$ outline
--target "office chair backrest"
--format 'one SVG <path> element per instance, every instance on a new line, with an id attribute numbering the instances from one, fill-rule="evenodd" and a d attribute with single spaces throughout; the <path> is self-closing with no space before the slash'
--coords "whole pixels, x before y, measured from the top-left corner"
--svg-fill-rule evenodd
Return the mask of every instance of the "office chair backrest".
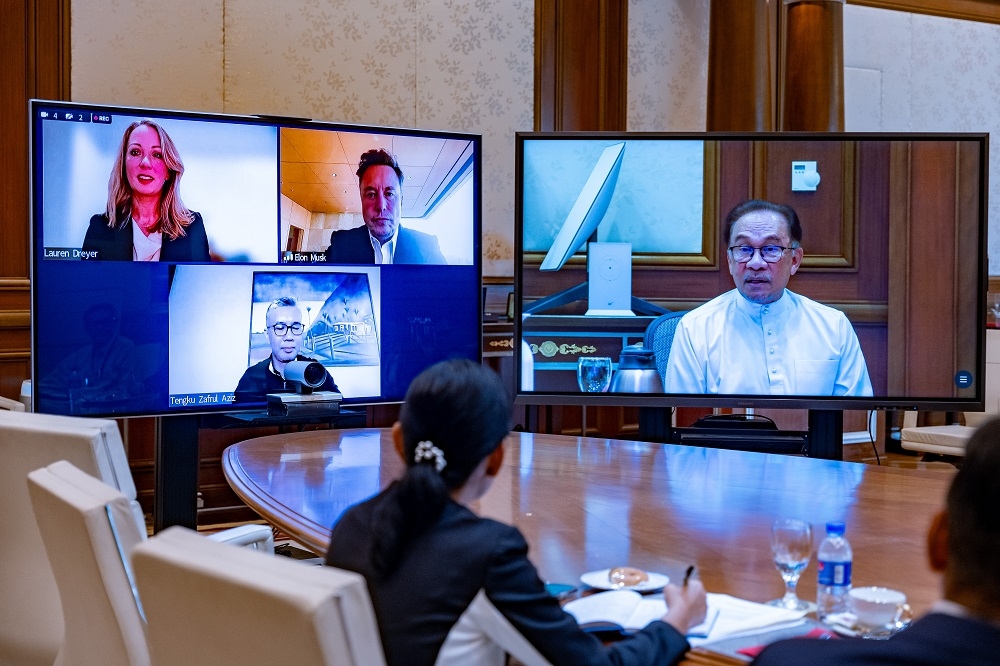
<path id="1" fill-rule="evenodd" d="M 655 355 L 657 368 L 662 380 L 665 380 L 665 374 L 674 333 L 681 317 L 688 311 L 678 311 L 664 314 L 658 317 L 648 325 L 644 335 L 644 347 L 653 351 Z"/>
<path id="2" fill-rule="evenodd" d="M 35 515 L 45 546 L 47 557 L 59 589 L 65 637 L 56 662 L 60 666 L 85 666 L 91 664 L 123 664 L 141 666 L 150 664 L 140 603 L 135 594 L 127 553 L 145 538 L 145 532 L 139 530 L 133 519 L 130 502 L 122 493 L 63 460 L 29 473 L 27 483 Z"/>
<path id="3" fill-rule="evenodd" d="M 0 410 L 0 528 L 0 533 L 7 535 L 9 542 L 0 552 L 0 664 L 16 664 L 20 666 L 39 664 L 52 665 L 63 641 L 63 622 L 59 595 L 30 502 L 26 479 L 29 473 L 60 460 L 66 460 L 85 472 L 116 488 L 129 500 L 135 500 L 136 492 L 117 425 L 113 421 Z"/>
<path id="4" fill-rule="evenodd" d="M 277 663 L 358 666 L 385 664 L 373 608 L 363 576 L 333 568 L 305 565 L 283 557 L 269 557 L 256 552 L 212 542 L 183 527 L 175 526 L 163 531 L 136 547 L 132 555 L 136 580 L 148 624 L 149 647 L 154 666 L 236 664 L 270 666 Z"/>

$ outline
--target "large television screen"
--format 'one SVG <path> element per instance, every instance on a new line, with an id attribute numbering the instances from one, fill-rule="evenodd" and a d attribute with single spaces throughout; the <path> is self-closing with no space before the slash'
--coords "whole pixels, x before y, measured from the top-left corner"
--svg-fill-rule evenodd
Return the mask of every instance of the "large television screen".
<path id="1" fill-rule="evenodd" d="M 284 379 L 284 365 L 295 359 L 320 362 L 329 374 L 321 388 L 341 392 L 345 406 L 401 401 L 412 378 L 429 364 L 451 357 L 481 358 L 481 137 L 469 134 L 336 124 L 316 121 L 131 108 L 34 100 L 30 103 L 32 235 L 32 363 L 34 408 L 40 412 L 98 416 L 125 416 L 262 409 L 268 393 L 294 390 Z"/>
<path id="2" fill-rule="evenodd" d="M 984 385 L 988 135 L 982 134 L 737 133 L 532 133 L 516 135 L 515 322 L 517 389 L 520 403 L 861 409 L 884 408 L 960 410 L 983 409 Z M 627 367 L 647 368 L 655 360 L 658 384 L 613 380 L 623 359 Z"/>

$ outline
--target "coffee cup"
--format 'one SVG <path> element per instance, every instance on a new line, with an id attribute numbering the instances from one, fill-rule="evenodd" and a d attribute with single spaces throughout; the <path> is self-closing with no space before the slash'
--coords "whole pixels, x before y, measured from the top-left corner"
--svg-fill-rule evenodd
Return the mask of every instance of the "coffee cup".
<path id="1" fill-rule="evenodd" d="M 853 588 L 849 592 L 849 607 L 852 613 L 856 616 L 858 623 L 874 630 L 895 628 L 912 618 L 910 609 L 906 602 L 906 596 L 902 592 L 884 587 L 870 586 Z"/>

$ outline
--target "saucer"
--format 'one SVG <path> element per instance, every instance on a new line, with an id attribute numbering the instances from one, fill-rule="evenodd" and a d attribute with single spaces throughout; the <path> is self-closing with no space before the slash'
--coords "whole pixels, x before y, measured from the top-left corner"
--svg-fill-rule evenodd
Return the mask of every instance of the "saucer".
<path id="1" fill-rule="evenodd" d="M 618 587 L 611 583 L 609 576 L 611 568 L 601 570 L 588 572 L 580 576 L 580 580 L 585 584 L 593 588 L 604 590 L 627 589 L 639 592 L 649 592 L 661 589 L 669 583 L 669 577 L 663 574 L 652 572 L 646 572 L 648 576 L 648 580 L 639 583 L 635 585 Z"/>
<path id="2" fill-rule="evenodd" d="M 857 637 L 870 640 L 885 640 L 893 636 L 908 627 L 912 620 L 905 620 L 891 625 L 873 628 L 863 624 L 859 623 L 855 625 L 854 630 Z"/>
<path id="3" fill-rule="evenodd" d="M 849 612 L 828 615 L 825 622 L 831 629 L 840 634 L 848 636 L 871 640 L 885 640 L 905 629 L 911 624 L 912 618 L 905 619 L 894 624 L 878 627 L 872 627 L 858 622 L 856 616 Z"/>

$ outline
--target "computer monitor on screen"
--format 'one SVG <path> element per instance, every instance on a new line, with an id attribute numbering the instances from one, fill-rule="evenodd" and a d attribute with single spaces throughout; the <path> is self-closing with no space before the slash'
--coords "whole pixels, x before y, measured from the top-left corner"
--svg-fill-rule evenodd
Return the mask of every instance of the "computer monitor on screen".
<path id="1" fill-rule="evenodd" d="M 570 258 L 596 238 L 596 233 L 610 206 L 618 181 L 626 146 L 625 142 L 617 142 L 605 147 L 598 157 L 543 260 L 539 267 L 539 271 L 559 271 Z M 538 313 L 565 305 L 589 297 L 593 302 L 595 294 L 590 276 L 587 281 L 558 293 L 537 301 L 529 307 L 529 312 Z M 604 268 L 618 265 L 617 254 L 613 257 L 602 254 L 603 260 L 592 266 L 588 252 L 587 257 L 588 274 L 601 273 Z M 663 313 L 660 309 L 640 299 L 634 299 L 629 292 L 625 297 L 634 310 L 646 313 Z M 616 311 L 592 303 L 590 312 L 606 314 L 633 314 L 627 307 Z M 603 273 L 616 272 L 604 270 Z"/>

